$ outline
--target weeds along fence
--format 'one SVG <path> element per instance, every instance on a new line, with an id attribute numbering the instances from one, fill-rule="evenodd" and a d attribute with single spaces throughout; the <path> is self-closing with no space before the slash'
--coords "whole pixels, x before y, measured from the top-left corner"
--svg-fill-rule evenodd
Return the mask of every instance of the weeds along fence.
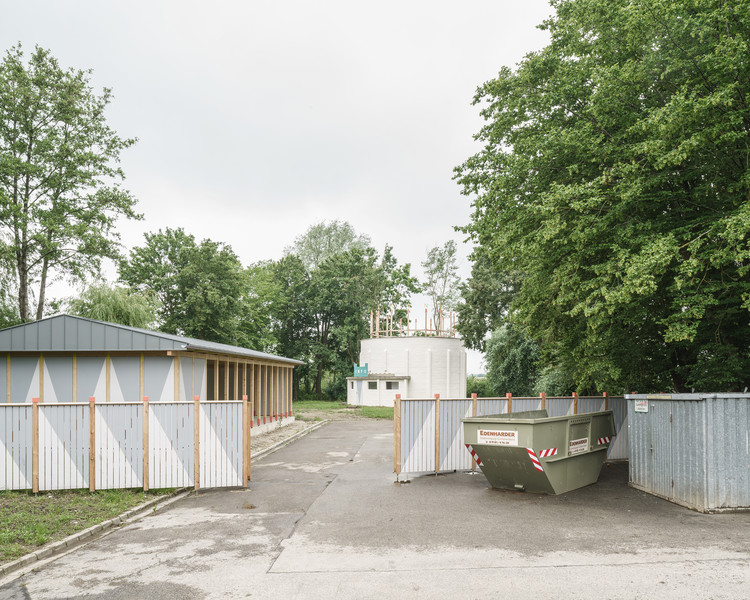
<path id="1" fill-rule="evenodd" d="M 149 402 L 146 396 L 142 402 L 97 403 L 93 397 L 87 403 L 40 403 L 36 397 L 31 404 L 0 404 L 0 489 L 42 491 L 86 488 L 90 490 L 122 488 L 219 487 L 246 486 L 250 475 L 250 432 L 251 408 L 246 398 L 242 401 L 171 401 Z"/>
<path id="2" fill-rule="evenodd" d="M 420 473 L 475 469 L 476 465 L 464 444 L 461 419 L 476 416 L 495 415 L 543 409 L 552 417 L 609 410 L 613 411 L 617 435 L 608 450 L 608 460 L 628 459 L 627 406 L 624 397 L 611 397 L 606 393 L 601 396 L 581 396 L 575 395 L 563 397 L 513 397 L 479 398 L 474 395 L 470 398 L 444 399 L 437 397 L 424 399 L 396 397 L 394 408 L 394 472 L 398 475 L 402 473 Z"/>

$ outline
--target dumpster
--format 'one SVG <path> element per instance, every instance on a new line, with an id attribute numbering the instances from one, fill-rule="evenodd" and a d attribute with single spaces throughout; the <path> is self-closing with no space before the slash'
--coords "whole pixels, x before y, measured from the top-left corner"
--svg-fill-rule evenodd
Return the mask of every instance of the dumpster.
<path id="1" fill-rule="evenodd" d="M 549 418 L 545 409 L 525 412 L 467 418 L 462 419 L 464 442 L 492 486 L 498 488 L 549 494 L 561 494 L 596 482 L 607 455 L 608 446 L 616 434 L 612 410 Z"/>

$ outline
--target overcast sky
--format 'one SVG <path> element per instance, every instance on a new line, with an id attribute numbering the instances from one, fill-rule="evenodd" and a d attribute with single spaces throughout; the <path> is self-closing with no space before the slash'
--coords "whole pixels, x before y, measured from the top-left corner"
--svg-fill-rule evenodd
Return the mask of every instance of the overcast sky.
<path id="1" fill-rule="evenodd" d="M 494 77 L 502 65 L 514 66 L 527 53 L 544 47 L 549 37 L 535 27 L 552 13 L 547 0 L 384 1 L 366 4 L 355 0 L 202 1 L 5 0 L 0 27 L 3 50 L 20 41 L 29 55 L 36 44 L 50 50 L 63 66 L 93 70 L 92 82 L 98 91 L 105 86 L 114 90 L 107 121 L 122 137 L 138 137 L 138 143 L 122 155 L 127 188 L 136 196 L 144 221 L 122 223 L 120 230 L 126 248 L 143 243 L 143 233 L 179 226 L 198 237 L 228 243 L 245 264 L 280 257 L 285 247 L 315 222 L 338 219 L 349 221 L 359 233 L 368 234 L 378 250 L 388 243 L 401 263 L 411 262 L 418 276 L 428 249 L 454 238 L 461 247 L 461 275 L 469 276 L 469 248 L 452 228 L 469 222 L 470 202 L 452 179 L 452 169 L 479 149 L 471 137 L 482 126 L 477 107 L 470 105 L 477 86 Z M 481 370 L 476 356 L 470 360 L 469 373 Z M 414 300 L 421 311 L 424 299 Z"/>

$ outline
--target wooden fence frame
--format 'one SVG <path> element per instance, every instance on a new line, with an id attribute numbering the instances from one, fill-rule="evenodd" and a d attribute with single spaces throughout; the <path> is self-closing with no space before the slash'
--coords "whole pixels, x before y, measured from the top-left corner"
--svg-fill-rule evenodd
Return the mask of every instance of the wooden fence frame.
<path id="1" fill-rule="evenodd" d="M 440 394 L 435 394 L 434 399 L 424 398 L 403 398 L 397 393 L 394 403 L 394 472 L 398 478 L 402 471 L 402 458 L 401 454 L 402 440 L 402 412 L 401 408 L 402 402 L 417 401 L 434 401 L 434 453 L 434 473 L 440 472 L 440 451 L 441 447 L 440 430 L 440 412 L 441 399 Z M 599 400 L 604 402 L 604 410 L 610 410 L 610 396 L 606 391 L 600 396 L 585 396 L 581 397 L 575 392 L 570 396 L 548 396 L 542 392 L 538 397 L 515 397 L 516 401 L 540 401 L 541 409 L 547 410 L 547 400 L 569 400 L 572 404 L 573 414 L 579 414 L 579 400 Z M 513 412 L 513 396 L 510 392 L 503 397 L 479 398 L 475 393 L 469 398 L 458 398 L 442 399 L 443 403 L 453 401 L 472 401 L 471 417 L 477 416 L 477 400 L 507 401 L 507 411 L 499 414 L 508 414 Z M 472 471 L 476 469 L 476 461 L 472 458 Z"/>
<path id="2" fill-rule="evenodd" d="M 192 441 L 194 466 L 193 477 L 193 485 L 196 490 L 201 489 L 201 419 L 204 412 L 202 408 L 215 406 L 221 404 L 241 404 L 241 417 L 239 426 L 242 430 L 241 451 L 241 459 L 240 478 L 242 487 L 246 487 L 251 477 L 251 423 L 254 417 L 253 407 L 246 394 L 241 401 L 200 401 L 200 396 L 194 396 L 192 402 L 176 401 L 152 403 L 156 406 L 192 404 L 194 416 Z M 40 490 L 40 409 L 70 406 L 82 408 L 82 403 L 42 403 L 39 398 L 34 397 L 30 406 L 31 414 L 30 440 L 26 441 L 26 447 L 31 444 L 31 491 L 37 494 Z M 142 422 L 141 427 L 142 437 L 139 441 L 142 447 L 142 486 L 145 492 L 150 488 L 149 476 L 151 459 L 149 438 L 150 404 L 148 396 L 143 396 L 142 402 L 118 403 L 99 403 L 101 407 L 126 406 L 141 406 Z M 97 443 L 97 435 L 96 398 L 89 397 L 87 458 L 88 466 L 88 491 L 96 491 Z M 8 408 L 29 408 L 29 404 L 2 404 Z M 9 486 L 7 480 L 0 482 L 2 489 L 30 489 L 26 487 L 16 488 Z M 81 489 L 71 485 L 56 489 Z M 28 475 L 23 475 L 22 479 L 28 482 Z M 174 445 L 175 441 L 169 440 Z"/>

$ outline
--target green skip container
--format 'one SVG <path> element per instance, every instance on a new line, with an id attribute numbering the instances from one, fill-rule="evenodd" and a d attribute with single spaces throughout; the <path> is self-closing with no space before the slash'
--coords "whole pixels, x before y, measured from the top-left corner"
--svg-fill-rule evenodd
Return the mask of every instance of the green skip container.
<path id="1" fill-rule="evenodd" d="M 515 413 L 466 418 L 462 419 L 465 444 L 491 485 L 498 488 L 556 495 L 595 483 L 599 476 L 610 443 L 615 435 L 613 411 L 605 411 L 549 418 L 545 409 Z"/>

